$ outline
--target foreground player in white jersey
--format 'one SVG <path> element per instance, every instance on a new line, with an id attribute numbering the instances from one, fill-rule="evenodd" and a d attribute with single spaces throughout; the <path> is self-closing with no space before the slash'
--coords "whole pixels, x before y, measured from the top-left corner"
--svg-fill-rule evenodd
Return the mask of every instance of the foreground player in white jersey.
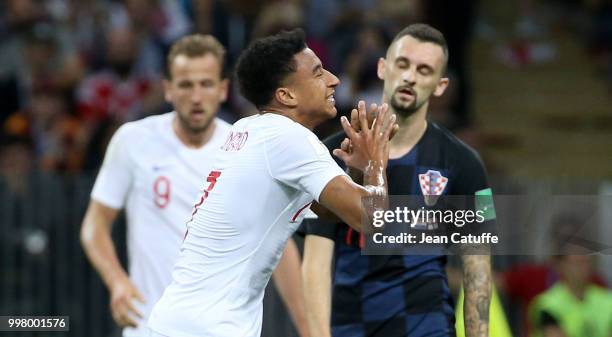
<path id="1" fill-rule="evenodd" d="M 191 215 L 194 204 L 201 193 L 202 177 L 211 170 L 213 153 L 224 143 L 230 125 L 215 117 L 220 104 L 227 98 L 228 82 L 222 75 L 225 49 L 212 36 L 192 35 L 179 40 L 172 48 L 168 56 L 168 76 L 164 84 L 166 97 L 176 111 L 125 124 L 113 136 L 92 193 L 90 203 L 82 225 L 81 239 L 88 257 L 103 279 L 111 294 L 111 311 L 117 324 L 124 327 L 123 336 L 144 336 L 146 320 L 153 306 L 169 283 L 172 269 L 177 257 L 186 229 L 185 223 Z M 113 221 L 122 207 L 127 210 L 129 277 L 118 261 L 110 234 Z M 283 290 L 294 286 L 280 286 L 281 294 L 287 294 Z M 281 282 L 290 282 L 288 278 L 280 278 Z M 285 265 L 299 264 L 289 260 Z M 291 251 L 289 257 L 296 257 L 296 253 Z"/>
<path id="2" fill-rule="evenodd" d="M 237 67 L 237 76 L 242 93 L 260 110 L 260 114 L 239 120 L 231 129 L 228 138 L 218 152 L 203 195 L 192 220 L 172 275 L 172 282 L 154 308 L 149 321 L 152 336 L 189 337 L 255 337 L 260 335 L 262 322 L 262 301 L 264 289 L 288 239 L 300 224 L 306 209 L 314 200 L 357 229 L 361 229 L 362 216 L 372 212 L 362 207 L 361 198 L 368 196 L 386 196 L 384 173 L 388 156 L 388 139 L 395 121 L 385 106 L 379 110 L 379 116 L 371 129 L 367 125 L 365 111 L 360 111 L 361 132 L 355 133 L 344 116 L 342 123 L 354 147 L 352 153 L 335 151 L 348 165 L 364 171 L 365 188 L 354 183 L 338 166 L 311 130 L 320 123 L 336 115 L 333 94 L 339 79 L 322 67 L 320 60 L 305 44 L 303 31 L 295 30 L 255 41 L 240 57 Z M 322 214 L 320 206 L 315 211 Z"/>

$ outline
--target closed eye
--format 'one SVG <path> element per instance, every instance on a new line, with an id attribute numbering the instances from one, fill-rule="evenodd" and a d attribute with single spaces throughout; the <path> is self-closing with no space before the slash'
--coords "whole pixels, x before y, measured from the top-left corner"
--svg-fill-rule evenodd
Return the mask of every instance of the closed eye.
<path id="1" fill-rule="evenodd" d="M 396 66 L 401 69 L 405 69 L 405 68 L 409 67 L 410 63 L 405 57 L 398 57 L 395 62 Z"/>
<path id="2" fill-rule="evenodd" d="M 187 89 L 193 87 L 193 83 L 189 81 L 182 81 L 178 83 L 178 87 L 180 88 Z"/>
<path id="3" fill-rule="evenodd" d="M 210 80 L 205 80 L 201 81 L 202 88 L 203 87 L 210 87 L 214 86 L 214 81 Z"/>
<path id="4" fill-rule="evenodd" d="M 424 75 L 429 75 L 433 74 L 433 68 L 430 67 L 426 65 L 423 65 L 418 68 L 418 70 L 419 72 Z"/>

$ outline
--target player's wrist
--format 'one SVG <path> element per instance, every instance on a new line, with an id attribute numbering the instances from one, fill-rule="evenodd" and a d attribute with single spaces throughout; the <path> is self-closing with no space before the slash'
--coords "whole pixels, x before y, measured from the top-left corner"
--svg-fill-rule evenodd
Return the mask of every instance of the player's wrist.
<path id="1" fill-rule="evenodd" d="M 111 292 L 116 289 L 124 287 L 126 283 L 130 283 L 129 276 L 122 270 L 118 271 L 113 272 L 111 276 L 109 276 L 108 281 L 108 285 Z"/>
<path id="2" fill-rule="evenodd" d="M 375 177 L 382 176 L 386 168 L 386 166 L 383 160 L 381 159 L 372 159 L 367 161 L 367 163 L 363 169 L 363 172 L 364 176 L 370 176 Z"/>
<path id="3" fill-rule="evenodd" d="M 379 197 L 386 195 L 386 191 L 384 173 L 386 168 L 383 161 L 379 160 L 375 161 L 374 160 L 370 160 L 364 170 L 364 186 L 370 195 L 370 196 Z"/>

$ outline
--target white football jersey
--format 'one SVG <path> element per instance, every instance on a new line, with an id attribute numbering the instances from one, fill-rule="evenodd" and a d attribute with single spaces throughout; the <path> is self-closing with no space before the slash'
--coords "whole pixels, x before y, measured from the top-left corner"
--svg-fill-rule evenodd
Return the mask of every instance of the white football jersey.
<path id="1" fill-rule="evenodd" d="M 188 232 L 172 275 L 172 282 L 154 308 L 149 321 L 149 327 L 158 333 L 175 337 L 254 337 L 260 335 L 262 322 L 262 301 L 264 290 L 289 238 L 299 225 L 311 202 L 318 199 L 325 186 L 335 177 L 345 174 L 331 157 L 327 149 L 310 130 L 282 115 L 270 113 L 243 118 L 233 125 L 214 162 L 214 167 L 207 179 L 208 183 L 192 220 L 188 225 Z"/>
<path id="2" fill-rule="evenodd" d="M 129 271 L 130 278 L 147 301 L 144 305 L 137 305 L 145 317 L 139 324 L 137 329 L 128 328 L 123 331 L 123 336 L 143 336 L 150 311 L 171 280 L 172 268 L 177 259 L 182 241 L 186 232 L 186 224 L 201 193 L 206 176 L 211 169 L 215 152 L 224 142 L 230 125 L 220 119 L 216 119 L 216 126 L 212 137 L 203 147 L 196 149 L 188 148 L 179 140 L 172 127 L 174 112 L 148 117 L 138 121 L 127 123 L 120 127 L 111 140 L 91 195 L 92 199 L 112 208 L 118 209 L 125 208 L 127 219 L 127 240 Z"/>

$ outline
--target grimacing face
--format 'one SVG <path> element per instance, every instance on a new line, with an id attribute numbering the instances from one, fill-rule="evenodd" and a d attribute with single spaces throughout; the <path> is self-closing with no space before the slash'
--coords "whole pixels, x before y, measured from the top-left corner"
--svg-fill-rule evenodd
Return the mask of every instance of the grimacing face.
<path id="1" fill-rule="evenodd" d="M 307 48 L 294 56 L 297 67 L 296 71 L 288 77 L 288 83 L 294 90 L 298 103 L 299 109 L 303 112 L 310 115 L 313 119 L 323 121 L 335 117 L 337 113 L 334 96 L 335 88 L 340 82 L 338 78 L 323 67 L 321 61 L 311 49 Z"/>
<path id="2" fill-rule="evenodd" d="M 228 80 L 222 78 L 221 62 L 212 54 L 206 54 L 202 56 L 190 58 L 185 55 L 179 54 L 172 62 L 169 71 L 170 78 L 164 81 L 165 99 L 173 105 L 181 126 L 187 131 L 193 133 L 198 133 L 206 131 L 215 117 L 221 103 L 227 99 L 228 87 Z"/>
<path id="3" fill-rule="evenodd" d="M 383 101 L 388 102 L 390 106 L 400 116 L 405 117 L 411 115 L 427 104 L 431 95 L 441 96 L 448 85 L 448 78 L 442 77 L 446 61 L 442 47 L 430 42 L 424 42 L 407 35 L 394 42 L 387 51 L 386 59 L 380 58 L 378 65 L 378 77 L 384 81 Z"/>

